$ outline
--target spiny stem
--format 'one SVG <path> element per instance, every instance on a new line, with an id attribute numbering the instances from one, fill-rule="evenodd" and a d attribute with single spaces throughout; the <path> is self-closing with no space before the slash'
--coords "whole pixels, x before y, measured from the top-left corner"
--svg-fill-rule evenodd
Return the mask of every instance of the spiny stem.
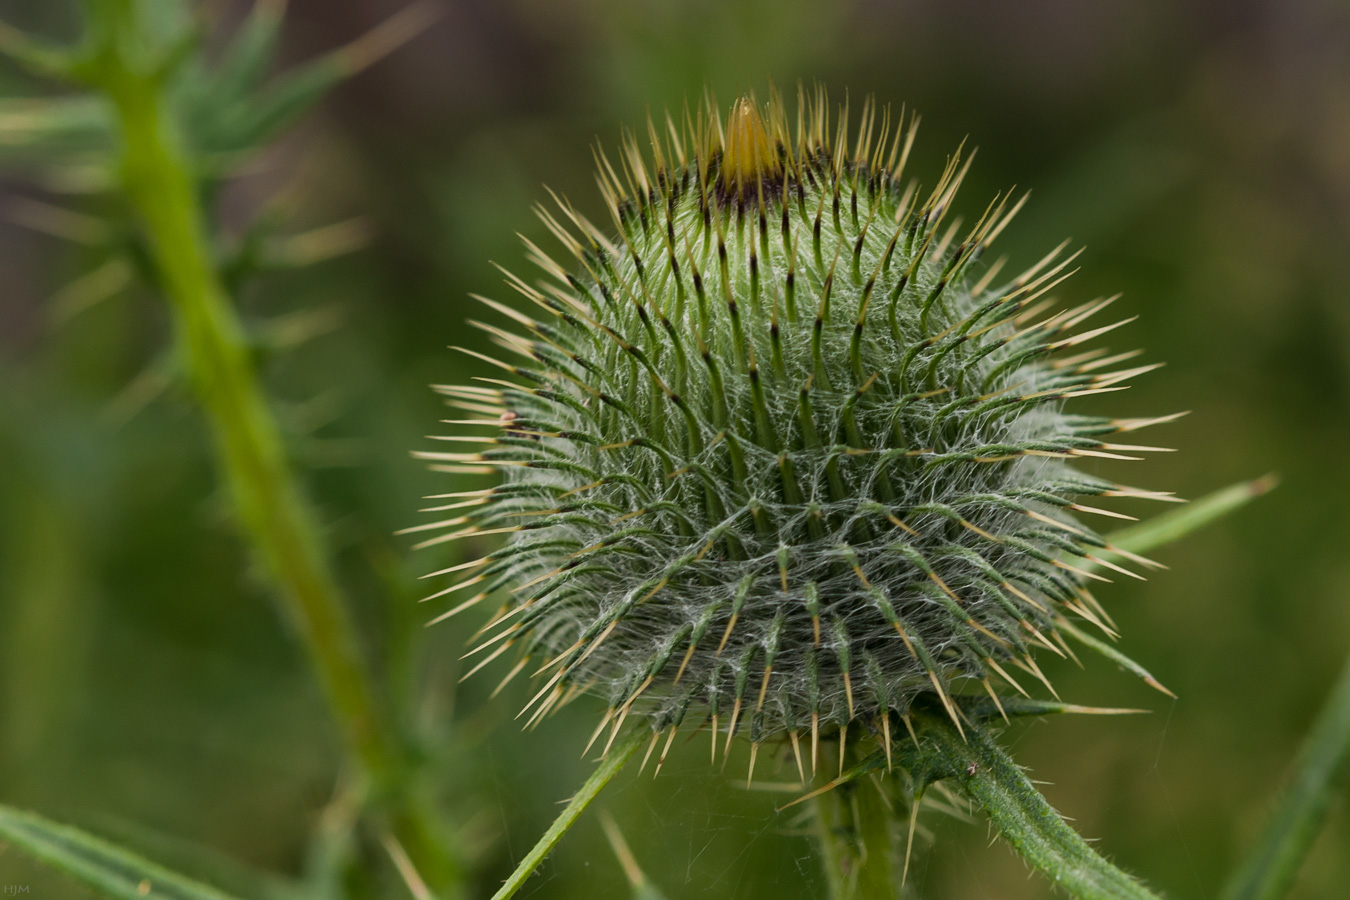
<path id="1" fill-rule="evenodd" d="M 613 746 L 597 768 L 568 803 L 562 812 L 490 900 L 507 900 L 519 890 L 570 829 L 580 815 L 595 799 L 603 788 L 621 771 L 624 766 L 649 740 L 649 734 L 640 730 L 622 739 Z"/>
<path id="2" fill-rule="evenodd" d="M 1243 864 L 1228 881 L 1222 896 L 1223 900 L 1273 900 L 1285 896 L 1320 830 L 1335 792 L 1334 783 L 1350 765 L 1350 662 L 1349 658 L 1337 683 L 1299 753 L 1287 788 L 1270 817 L 1261 836 Z"/>
<path id="3" fill-rule="evenodd" d="M 1082 900 L 1158 900 L 1158 895 L 1096 853 L 1047 802 L 1008 755 L 993 740 L 983 727 L 967 726 L 964 741 L 949 721 L 937 716 L 926 716 L 919 734 L 921 749 L 913 751 L 916 779 L 926 770 L 928 780 L 953 779 L 985 812 L 1003 837 L 1026 861 L 1063 889 Z"/>
<path id="4" fill-rule="evenodd" d="M 255 379 L 244 332 L 216 272 L 188 159 L 181 149 L 156 84 L 121 54 L 119 38 L 134 31 L 134 13 L 119 2 L 94 2 L 94 12 L 108 31 L 95 68 L 97 84 L 114 102 L 123 142 L 122 176 L 127 194 L 145 227 L 162 287 L 173 307 L 177 337 L 186 354 L 193 387 L 208 417 L 235 507 L 250 540 L 263 557 L 303 635 L 331 701 L 356 754 L 370 771 L 386 770 L 393 755 L 348 615 L 320 545 L 318 524 L 292 477 L 276 422 Z"/>
<path id="5" fill-rule="evenodd" d="M 380 704 L 353 625 L 322 546 L 320 525 L 290 471 L 278 424 L 256 380 L 245 334 L 214 264 L 190 157 L 181 144 L 153 62 L 138 57 L 144 51 L 137 5 L 123 0 L 88 0 L 92 35 L 85 77 L 113 102 L 122 142 L 121 176 L 126 194 L 144 227 L 161 287 L 173 307 L 177 339 L 188 363 L 192 386 L 210 422 L 217 454 L 244 533 L 261 558 L 301 636 L 355 763 L 382 797 L 399 785 L 406 754 Z M 423 812 L 411 807 L 390 811 L 393 826 L 424 877 L 442 887 L 457 882 L 457 864 L 442 846 L 430 859 L 422 850 L 437 845 L 424 834 L 433 828 Z"/>

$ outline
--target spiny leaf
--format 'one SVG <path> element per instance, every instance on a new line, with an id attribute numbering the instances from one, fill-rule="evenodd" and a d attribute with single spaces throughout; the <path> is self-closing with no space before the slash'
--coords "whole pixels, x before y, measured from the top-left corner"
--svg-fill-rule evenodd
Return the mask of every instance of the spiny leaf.
<path id="1" fill-rule="evenodd" d="M 28 70 L 42 77 L 65 80 L 73 77 L 81 58 L 74 50 L 49 43 L 26 34 L 0 21 L 0 52 Z"/>
<path id="2" fill-rule="evenodd" d="M 198 105 L 192 118 L 198 122 L 204 150 L 214 154 L 229 155 L 264 145 L 304 114 L 335 87 L 422 32 L 438 14 L 428 2 L 413 3 L 354 42 L 298 67 L 259 92 L 252 89 L 264 60 L 258 55 L 270 48 L 266 20 L 254 23 L 254 33 L 245 35 L 250 40 L 241 46 L 242 57 L 234 58 L 220 80 L 212 80 L 194 93 Z"/>
<path id="3" fill-rule="evenodd" d="M 255 0 L 252 10 L 222 56 L 212 76 L 214 92 L 220 96 L 238 96 L 257 87 L 267 73 L 267 68 L 272 64 L 279 37 L 286 4 L 285 0 Z"/>
<path id="4" fill-rule="evenodd" d="M 108 105 L 94 96 L 76 95 L 51 97 L 9 98 L 0 101 L 0 158 L 6 165 L 47 166 L 62 158 L 108 150 L 112 147 L 113 123 Z"/>

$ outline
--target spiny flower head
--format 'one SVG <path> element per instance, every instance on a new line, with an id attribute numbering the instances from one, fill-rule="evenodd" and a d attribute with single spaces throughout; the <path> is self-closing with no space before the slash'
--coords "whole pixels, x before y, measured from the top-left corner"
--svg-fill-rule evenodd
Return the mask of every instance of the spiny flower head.
<path id="1" fill-rule="evenodd" d="M 502 547 L 460 567 L 463 579 L 433 597 L 472 590 L 446 617 L 490 597 L 506 597 L 479 648 L 485 661 L 514 650 L 538 679 L 531 722 L 583 692 L 606 698 L 611 738 L 630 717 L 672 732 L 690 716 L 718 733 L 764 739 L 844 729 L 857 720 L 889 737 L 891 717 L 922 701 L 944 708 L 960 728 L 962 696 L 985 691 L 998 706 L 1009 689 L 1025 693 L 1012 670 L 1043 681 L 1031 648 L 1067 653 L 1066 635 L 1122 659 L 1074 623 L 1111 631 L 1110 620 L 1085 587 L 1091 568 L 1125 569 L 1097 555 L 1148 565 L 1113 548 L 1074 514 L 1106 512 L 1078 503 L 1082 497 L 1155 496 L 1075 471 L 1078 457 L 1119 457 L 1143 448 L 1111 443 L 1108 436 L 1161 421 L 1068 414 L 1064 401 L 1114 390 L 1147 367 L 1119 368 L 1131 356 L 1084 346 L 1116 326 L 1088 323 L 1111 299 L 1059 310 L 1046 295 L 1070 273 L 1058 249 L 1015 278 L 977 264 L 1022 204 L 1000 195 L 969 227 L 949 212 L 969 162 L 954 154 L 931 189 L 902 178 L 918 120 L 865 105 L 859 132 L 850 138 L 846 111 L 832 123 L 825 96 L 800 93 L 793 123 L 776 94 L 766 108 L 742 98 L 724 123 L 714 104 L 647 126 L 647 153 L 628 135 L 618 166 L 599 153 L 599 180 L 614 229 L 598 228 L 566 201 L 540 215 L 573 259 L 562 265 L 527 241 L 529 255 L 546 276 L 535 285 L 508 273 L 509 284 L 536 307 L 532 316 L 487 299 L 507 326 L 482 325 L 511 361 L 482 358 L 506 373 L 441 391 L 470 416 L 448 440 L 486 445 L 470 452 L 422 453 L 444 471 L 501 473 L 497 486 L 448 497 L 456 518 L 420 527 L 441 531 L 427 545 L 471 535 L 509 534 Z"/>

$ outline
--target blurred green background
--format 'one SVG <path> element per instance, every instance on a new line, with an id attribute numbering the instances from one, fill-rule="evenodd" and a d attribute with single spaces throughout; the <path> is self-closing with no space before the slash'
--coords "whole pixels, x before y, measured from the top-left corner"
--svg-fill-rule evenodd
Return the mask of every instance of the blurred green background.
<path id="1" fill-rule="evenodd" d="M 313 340 L 264 352 L 261 363 L 359 609 L 362 632 L 393 684 L 437 745 L 446 803 L 481 849 L 476 889 L 486 897 L 590 770 L 579 755 L 601 707 L 582 701 L 527 734 L 511 719 L 528 686 L 485 703 L 506 663 L 461 687 L 459 655 L 477 620 L 427 630 L 425 654 L 408 659 L 406 637 L 430 617 L 412 577 L 456 560 L 452 552 L 414 554 L 394 530 L 419 522 L 420 496 L 465 487 L 409 459 L 445 412 L 427 386 L 480 373 L 445 345 L 473 341 L 462 321 L 479 313 L 470 291 L 513 300 L 490 261 L 525 270 L 515 232 L 546 239 L 530 208 L 548 183 L 603 220 L 591 174 L 593 142 L 613 148 L 623 127 L 711 88 L 726 106 L 741 91 L 820 80 L 833 94 L 916 107 L 923 115 L 915 172 L 929 182 L 963 136 L 981 148 L 960 202 L 969 217 L 1010 185 L 1032 189 L 1032 201 L 1001 241 L 1013 264 L 1028 265 L 1066 237 L 1088 248 L 1065 299 L 1125 292 L 1116 309 L 1140 318 L 1113 340 L 1168 366 L 1097 406 L 1129 416 L 1195 411 L 1147 438 L 1181 452 L 1106 470 L 1123 481 L 1191 496 L 1275 470 L 1282 487 L 1229 520 L 1157 555 L 1171 570 L 1097 592 L 1124 630 L 1123 648 L 1180 695 L 1174 703 L 1104 664 L 1041 663 L 1069 701 L 1152 709 L 1146 718 L 1050 720 L 1009 730 L 1006 741 L 1060 810 L 1119 862 L 1173 897 L 1212 898 L 1258 827 L 1299 741 L 1350 647 L 1350 50 L 1350 8 L 1332 0 L 1163 0 L 809 3 L 804 0 L 436 0 L 442 17 L 415 41 L 348 84 L 232 183 L 221 203 L 226 233 L 280 194 L 292 210 L 291 231 L 361 216 L 370 243 L 337 261 L 257 279 L 237 300 L 250 323 L 306 327 L 293 316 L 322 309 Z M 67 286 L 94 267 L 89 250 L 26 226 L 45 191 L 12 173 L 0 185 L 0 799 L 117 836 L 157 857 L 240 886 L 236 863 L 295 875 L 313 851 L 306 841 L 334 794 L 340 759 L 337 736 L 302 656 L 230 524 L 199 415 L 181 386 L 160 387 L 169 328 L 164 303 L 134 286 L 82 311 Z M 708 768 L 702 739 L 676 753 L 659 780 L 627 774 L 603 798 L 648 874 L 670 897 L 808 898 L 821 890 L 810 848 L 776 794 L 743 790 L 744 747 L 724 774 Z M 978 824 L 931 820 L 937 844 L 914 873 L 924 897 L 1033 898 L 1051 891 Z M 539 900 L 623 895 L 624 880 L 594 816 L 585 818 L 526 891 Z M 293 62 L 352 39 L 400 7 L 399 0 L 292 0 L 283 46 Z M 1292 896 L 1343 897 L 1350 879 L 1350 820 L 1339 803 Z M 2 0 L 0 19 L 46 35 L 72 35 L 75 11 L 65 0 Z M 0 851 L 0 884 L 31 884 L 33 897 L 84 896 L 9 850 Z M 247 5 L 205 3 L 212 31 L 227 34 Z M 3 95 L 32 94 L 30 80 L 2 67 Z"/>

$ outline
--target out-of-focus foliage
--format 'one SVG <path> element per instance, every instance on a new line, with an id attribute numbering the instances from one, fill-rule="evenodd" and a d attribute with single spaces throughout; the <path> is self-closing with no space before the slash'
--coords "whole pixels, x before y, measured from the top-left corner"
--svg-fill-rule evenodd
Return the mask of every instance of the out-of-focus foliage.
<path id="1" fill-rule="evenodd" d="M 442 19 L 403 51 L 340 89 L 309 122 L 223 185 L 217 203 L 227 251 L 268 203 L 284 203 L 298 229 L 365 215 L 374 229 L 372 246 L 349 257 L 251 280 L 238 298 L 246 318 L 303 324 L 319 310 L 337 311 L 330 333 L 297 347 L 260 350 L 270 390 L 280 401 L 371 647 L 380 655 L 427 618 L 409 590 L 393 602 L 387 585 L 458 560 L 429 553 L 412 558 L 394 530 L 417 522 L 418 496 L 459 489 L 407 458 L 442 413 L 426 383 L 463 381 L 467 363 L 444 346 L 468 341 L 469 291 L 510 298 L 490 260 L 519 261 L 515 232 L 546 239 L 528 211 L 546 181 L 599 220 L 590 143 L 616 144 L 621 126 L 700 94 L 705 80 L 726 106 L 739 90 L 820 78 L 836 97 L 869 93 L 923 113 L 916 169 L 930 181 L 963 135 L 982 148 L 964 189 L 969 220 L 997 190 L 1017 184 L 1034 192 L 1003 250 L 1025 265 L 1067 236 L 1087 246 L 1083 270 L 1062 292 L 1080 300 L 1124 290 L 1120 305 L 1141 315 L 1127 337 L 1171 369 L 1112 401 L 1114 411 L 1195 410 L 1159 437 L 1182 451 L 1149 463 L 1147 483 L 1193 496 L 1258 472 L 1278 470 L 1283 486 L 1259 504 L 1158 555 L 1170 568 L 1147 583 L 1102 586 L 1130 653 L 1180 695 L 1174 704 L 1100 666 L 1040 661 L 1068 701 L 1155 709 L 1152 717 L 1055 719 L 1010 730 L 1015 754 L 1080 830 L 1171 896 L 1212 896 L 1252 838 L 1301 736 L 1339 669 L 1350 634 L 1350 476 L 1339 462 L 1350 435 L 1350 14 L 1337 0 L 889 3 L 441 0 Z M 159 389 L 168 321 L 162 303 L 108 263 L 96 219 L 50 217 L 47 205 L 97 185 L 96 173 L 39 187 L 14 178 L 0 188 L 0 798 L 126 841 L 152 857 L 249 896 L 239 863 L 297 875 L 313 860 L 304 838 L 330 800 L 340 755 L 319 694 L 225 518 L 200 420 L 182 395 Z M 658 781 L 626 774 L 604 798 L 643 872 L 666 896 L 815 897 L 820 877 L 782 797 L 707 771 L 703 741 L 675 751 Z M 571 749 L 584 745 L 595 716 L 579 708 L 522 735 L 510 718 L 526 687 L 507 688 L 507 703 L 484 703 L 497 680 L 490 672 L 457 686 L 463 644 L 478 622 L 453 622 L 430 630 L 431 662 L 415 671 L 393 658 L 392 681 L 430 684 L 425 704 L 401 712 L 476 762 L 479 815 L 463 823 L 486 847 L 484 886 L 504 875 L 590 769 Z M 934 819 L 943 848 L 911 871 L 924 896 L 1042 897 L 1048 890 L 978 827 Z M 622 895 L 627 883 L 597 822 L 583 820 L 528 888 L 541 899 Z M 355 38 L 394 9 L 378 0 L 293 0 L 281 38 L 284 58 L 301 60 Z M 1350 822 L 1340 808 L 1317 843 L 1292 897 L 1336 897 L 1350 875 Z M 74 34 L 74 6 L 42 0 L 2 0 L 0 19 L 55 39 Z M 33 896 L 68 896 L 72 890 L 8 850 L 0 852 L 0 884 L 31 884 Z M 246 4 L 210 2 L 211 35 L 231 33 Z M 8 65 L 0 70 L 0 96 L 33 96 L 37 85 Z M 69 140 L 81 139 L 97 109 L 70 107 Z M 0 115 L 0 148 L 23 122 Z M 93 240 L 75 244 L 33 231 L 32 225 Z"/>

